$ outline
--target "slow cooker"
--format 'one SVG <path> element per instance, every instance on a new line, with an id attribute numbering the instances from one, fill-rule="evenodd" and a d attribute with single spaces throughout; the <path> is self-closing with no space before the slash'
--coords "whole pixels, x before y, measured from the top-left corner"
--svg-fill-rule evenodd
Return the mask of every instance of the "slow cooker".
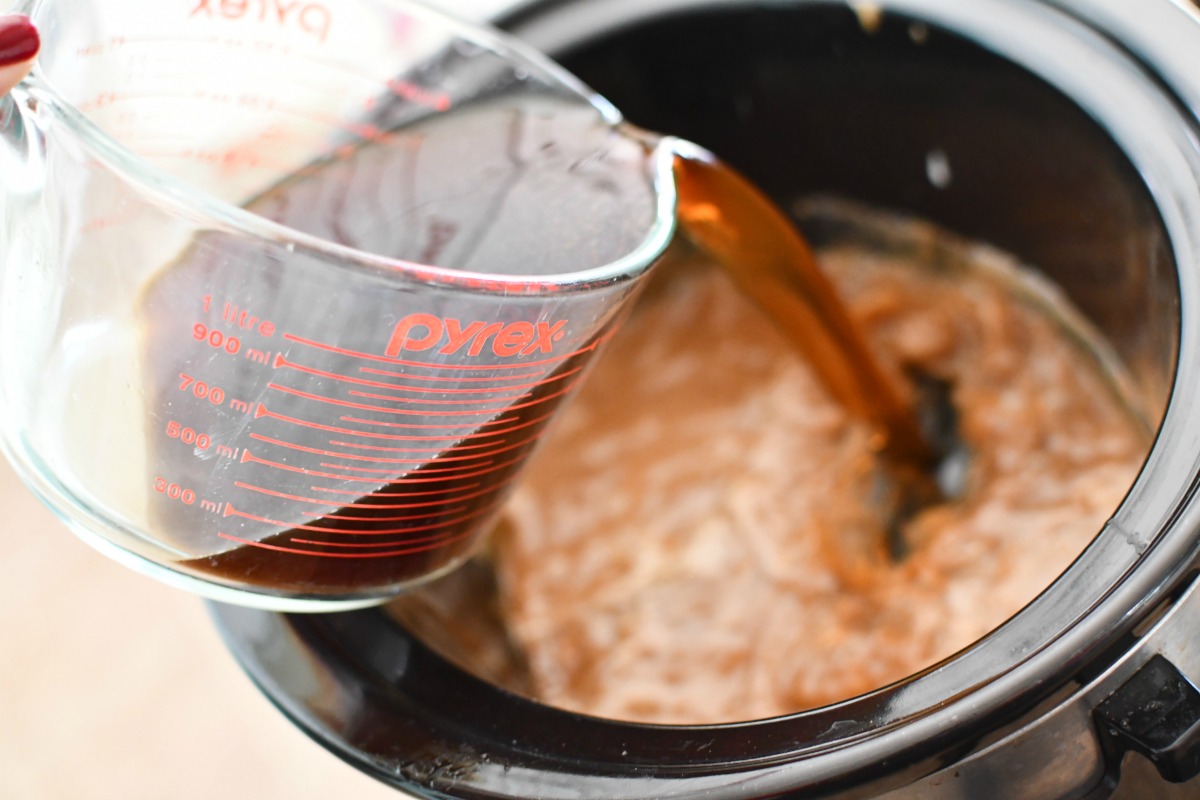
<path id="1" fill-rule="evenodd" d="M 1108 339 L 1130 369 L 1159 429 L 1143 467 L 1120 507 L 1074 563 L 1031 604 L 966 650 L 896 684 L 838 704 L 777 718 L 707 726 L 637 725 L 573 714 L 511 694 L 453 665 L 381 609 L 308 617 L 213 605 L 216 622 L 251 678 L 297 725 L 348 763 L 407 794 L 431 798 L 763 798 L 768 797 L 1029 798 L 1192 797 L 1200 791 L 1200 634 L 1200 505 L 1194 500 L 1200 457 L 1200 12 L 1176 0 L 926 0 L 548 0 L 521 6 L 498 23 L 556 58 L 643 127 L 695 140 L 742 170 L 786 208 L 806 194 L 835 194 L 927 218 L 955 232 L 1002 247 L 1047 273 Z"/>

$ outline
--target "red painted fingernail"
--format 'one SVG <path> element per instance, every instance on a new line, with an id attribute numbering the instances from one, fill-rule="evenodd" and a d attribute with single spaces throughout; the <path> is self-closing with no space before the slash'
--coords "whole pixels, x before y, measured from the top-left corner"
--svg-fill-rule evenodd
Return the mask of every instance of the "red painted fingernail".
<path id="1" fill-rule="evenodd" d="M 0 20 L 0 67 L 23 62 L 35 57 L 40 47 L 40 38 L 37 30 L 28 17 L 21 15 L 1 15 Z"/>

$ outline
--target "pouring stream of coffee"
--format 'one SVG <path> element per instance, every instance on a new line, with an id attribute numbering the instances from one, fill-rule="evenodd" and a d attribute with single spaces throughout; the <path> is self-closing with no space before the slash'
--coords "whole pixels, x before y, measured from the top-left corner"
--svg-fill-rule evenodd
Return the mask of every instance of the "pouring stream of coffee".
<path id="1" fill-rule="evenodd" d="M 897 491 L 894 525 L 898 525 L 921 508 L 943 499 L 934 474 L 942 455 L 921 430 L 918 403 L 907 399 L 899 384 L 880 365 L 834 287 L 816 263 L 807 244 L 781 210 L 749 181 L 699 147 L 680 143 L 674 164 L 678 193 L 677 211 L 682 231 L 699 248 L 717 261 L 747 299 L 756 304 L 803 354 L 831 395 L 850 413 L 877 428 L 882 438 L 880 450 Z"/>

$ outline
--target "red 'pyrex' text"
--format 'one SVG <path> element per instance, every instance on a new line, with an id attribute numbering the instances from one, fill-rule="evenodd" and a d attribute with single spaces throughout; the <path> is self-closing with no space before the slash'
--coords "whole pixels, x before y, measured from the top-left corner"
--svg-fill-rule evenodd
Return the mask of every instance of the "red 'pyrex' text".
<path id="1" fill-rule="evenodd" d="M 437 353 L 448 355 L 463 352 L 469 356 L 477 356 L 487 348 L 496 356 L 507 357 L 539 353 L 550 354 L 554 343 L 563 338 L 566 321 L 538 322 L 519 321 L 510 323 L 475 321 L 466 324 L 454 318 L 442 318 L 426 313 L 416 313 L 405 317 L 396 324 L 385 352 L 388 357 L 396 357 L 403 351 L 426 351 L 438 346 Z"/>
<path id="2" fill-rule="evenodd" d="M 275 23 L 283 27 L 292 26 L 325 42 L 328 36 L 332 21 L 330 9 L 318 2 L 305 2 L 301 0 L 196 0 L 196 4 L 189 16 L 194 17 L 203 15 L 213 19 L 219 17 L 232 20 L 243 19 L 254 19 L 261 23 Z"/>

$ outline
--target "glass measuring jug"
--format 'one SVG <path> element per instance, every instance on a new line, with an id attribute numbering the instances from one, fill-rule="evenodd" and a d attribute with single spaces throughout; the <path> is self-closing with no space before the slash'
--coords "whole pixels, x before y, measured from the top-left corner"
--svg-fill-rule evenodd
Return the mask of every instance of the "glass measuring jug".
<path id="1" fill-rule="evenodd" d="M 130 566 L 211 598 L 283 610 L 333 610 L 372 604 L 453 567 L 470 554 L 560 403 L 566 398 L 674 231 L 671 140 L 650 147 L 621 133 L 617 112 L 537 54 L 414 5 L 382 0 L 107 0 L 93 3 L 30 2 L 24 7 L 43 32 L 43 51 L 32 77 L 0 104 L 0 403 L 4 448 L 26 480 L 85 540 Z"/>

